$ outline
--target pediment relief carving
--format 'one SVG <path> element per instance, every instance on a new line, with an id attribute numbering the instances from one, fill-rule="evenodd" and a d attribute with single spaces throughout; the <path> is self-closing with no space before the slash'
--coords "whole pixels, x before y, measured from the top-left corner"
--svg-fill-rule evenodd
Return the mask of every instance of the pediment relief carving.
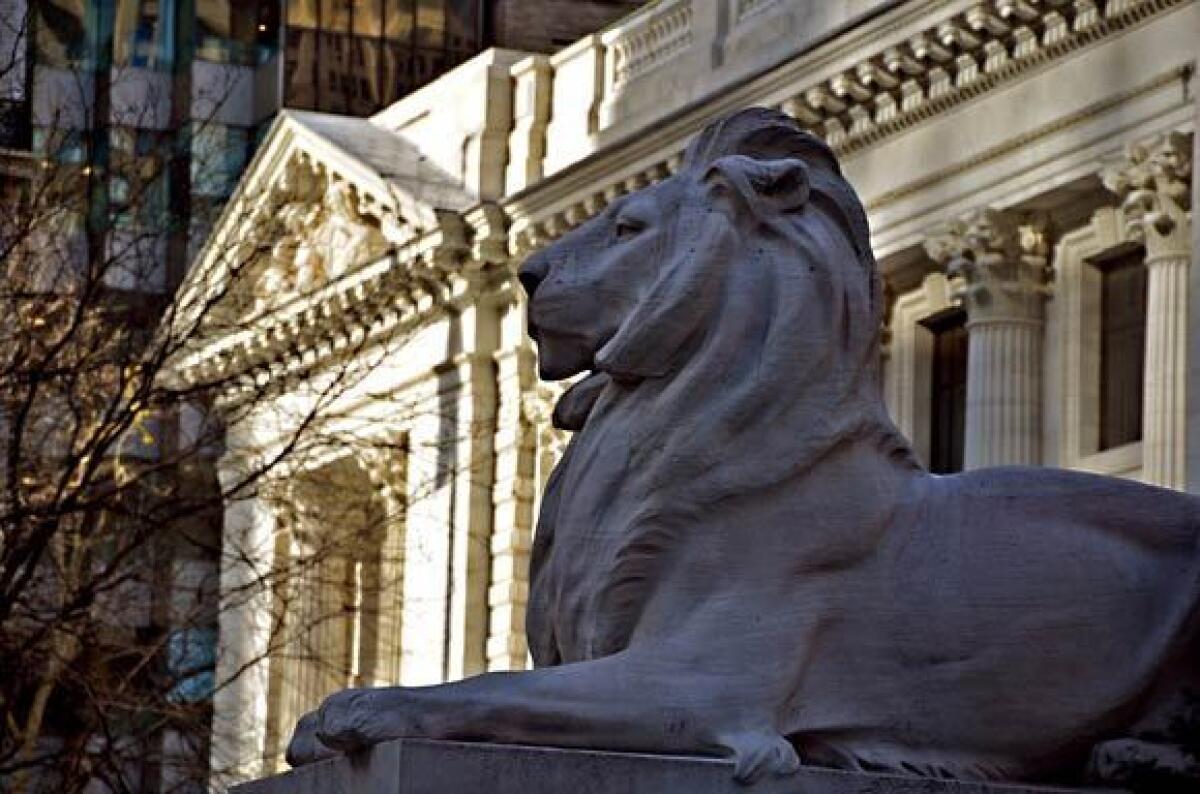
<path id="1" fill-rule="evenodd" d="M 313 292 L 365 263 L 373 261 L 412 238 L 415 231 L 396 211 L 362 192 L 354 184 L 305 156 L 299 156 L 290 163 L 273 191 L 275 209 L 270 220 L 274 241 L 254 288 L 253 314 L 265 312 L 296 296 Z"/>

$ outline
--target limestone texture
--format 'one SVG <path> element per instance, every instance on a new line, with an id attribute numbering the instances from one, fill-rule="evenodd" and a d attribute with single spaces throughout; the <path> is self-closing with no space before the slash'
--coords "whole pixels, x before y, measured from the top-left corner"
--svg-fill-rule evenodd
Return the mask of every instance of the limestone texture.
<path id="1" fill-rule="evenodd" d="M 542 378 L 554 380 L 589 373 L 560 399 L 554 420 L 576 434 L 546 488 L 532 559 L 527 630 L 536 670 L 483 675 L 438 686 L 346 690 L 302 720 L 288 754 L 295 765 L 397 738 L 461 739 L 729 758 L 732 777 L 743 783 L 792 776 L 805 765 L 963 780 L 1121 783 L 1152 767 L 1195 777 L 1198 600 L 1200 596 L 1200 502 L 1193 495 L 1082 473 L 1018 466 L 929 475 L 889 417 L 881 397 L 879 341 L 884 304 L 863 208 L 829 148 L 779 112 L 752 108 L 714 122 L 689 146 L 678 174 L 621 200 L 528 259 L 521 270 Z"/>

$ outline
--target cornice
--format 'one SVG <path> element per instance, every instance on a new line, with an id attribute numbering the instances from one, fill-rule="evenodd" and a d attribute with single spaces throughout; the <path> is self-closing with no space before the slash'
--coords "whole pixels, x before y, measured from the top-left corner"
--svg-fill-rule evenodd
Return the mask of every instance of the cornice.
<path id="1" fill-rule="evenodd" d="M 875 197 L 865 206 L 868 212 L 875 211 L 902 200 L 931 186 L 972 170 L 1017 151 L 1050 136 L 1071 128 L 1137 98 L 1157 91 L 1186 77 L 1187 69 L 1173 68 L 1137 87 L 1028 131 L 999 145 L 980 152 L 965 160 L 943 169 L 929 173 L 921 179 Z"/>
<path id="2" fill-rule="evenodd" d="M 461 221 L 417 238 L 386 255 L 310 293 L 292 298 L 271 312 L 245 322 L 245 327 L 198 345 L 175 365 L 175 376 L 186 386 L 221 383 L 225 402 L 237 402 L 240 395 L 256 394 L 273 381 L 282 383 L 322 368 L 352 350 L 363 350 L 424 322 L 464 298 L 472 289 L 472 282 L 463 275 L 461 265 L 470 250 Z"/>
<path id="3" fill-rule="evenodd" d="M 578 163 L 502 202 L 511 219 L 509 251 L 521 257 L 603 210 L 615 198 L 675 172 L 686 140 L 715 115 L 751 104 L 766 104 L 787 113 L 832 146 L 843 157 L 867 149 L 1084 49 L 1096 45 L 1195 0 L 989 0 L 985 2 L 937 2 L 905 5 L 718 96 L 709 97 L 652 130 L 640 132 L 603 148 Z"/>
<path id="4" fill-rule="evenodd" d="M 484 203 L 464 213 L 438 212 L 436 227 L 398 246 L 391 254 L 354 270 L 191 352 L 177 369 L 186 383 L 214 383 L 233 376 L 226 399 L 252 394 L 274 380 L 283 383 L 432 318 L 453 305 L 506 289 L 515 262 L 602 211 L 615 199 L 677 173 L 686 140 L 715 115 L 750 104 L 770 104 L 794 117 L 845 156 L 864 150 L 1060 60 L 1185 5 L 1191 0 L 1006 0 L 941 0 L 902 5 L 742 84 L 709 97 L 650 130 L 641 130 L 498 204 Z M 260 152 L 229 207 L 262 212 L 271 186 L 265 182 L 297 146 L 294 131 L 283 127 Z M 967 170 L 1031 139 L 1079 122 L 1074 116 L 1015 139 L 1011 146 L 985 153 L 952 169 Z M 912 185 L 873 199 L 873 209 L 921 187 Z M 228 244 L 233 227 L 224 218 L 216 238 Z M 946 178 L 945 171 L 928 176 L 933 181 Z"/>

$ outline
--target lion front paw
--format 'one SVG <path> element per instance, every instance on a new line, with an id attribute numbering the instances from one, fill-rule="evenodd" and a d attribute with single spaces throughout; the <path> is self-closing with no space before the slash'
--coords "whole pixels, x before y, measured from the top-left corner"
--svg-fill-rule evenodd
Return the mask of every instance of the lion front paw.
<path id="1" fill-rule="evenodd" d="M 324 745 L 317 737 L 316 733 L 318 713 L 314 711 L 303 716 L 298 722 L 288 745 L 285 755 L 285 759 L 290 766 L 297 767 L 335 756 L 337 752 Z"/>
<path id="2" fill-rule="evenodd" d="M 732 756 L 735 763 L 734 777 L 739 783 L 750 784 L 769 774 L 776 776 L 787 776 L 796 773 L 802 764 L 792 744 L 777 733 L 766 731 L 746 731 L 726 735 L 722 742 Z"/>
<path id="3" fill-rule="evenodd" d="M 348 689 L 328 696 L 318 709 L 302 718 L 298 724 L 286 756 L 290 765 L 297 766 L 340 754 L 354 753 L 384 741 L 425 735 L 425 720 L 413 690 L 402 687 L 374 688 Z"/>

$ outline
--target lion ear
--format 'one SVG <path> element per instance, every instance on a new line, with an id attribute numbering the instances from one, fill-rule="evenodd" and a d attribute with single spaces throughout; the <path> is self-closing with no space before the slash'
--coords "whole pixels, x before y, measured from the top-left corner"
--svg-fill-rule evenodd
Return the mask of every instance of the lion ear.
<path id="1" fill-rule="evenodd" d="M 726 155 L 714 161 L 705 172 L 703 181 L 719 192 L 729 192 L 761 220 L 775 213 L 794 211 L 805 205 L 809 198 L 810 184 L 808 166 L 801 160 L 794 158 L 762 160 L 742 155 Z"/>

